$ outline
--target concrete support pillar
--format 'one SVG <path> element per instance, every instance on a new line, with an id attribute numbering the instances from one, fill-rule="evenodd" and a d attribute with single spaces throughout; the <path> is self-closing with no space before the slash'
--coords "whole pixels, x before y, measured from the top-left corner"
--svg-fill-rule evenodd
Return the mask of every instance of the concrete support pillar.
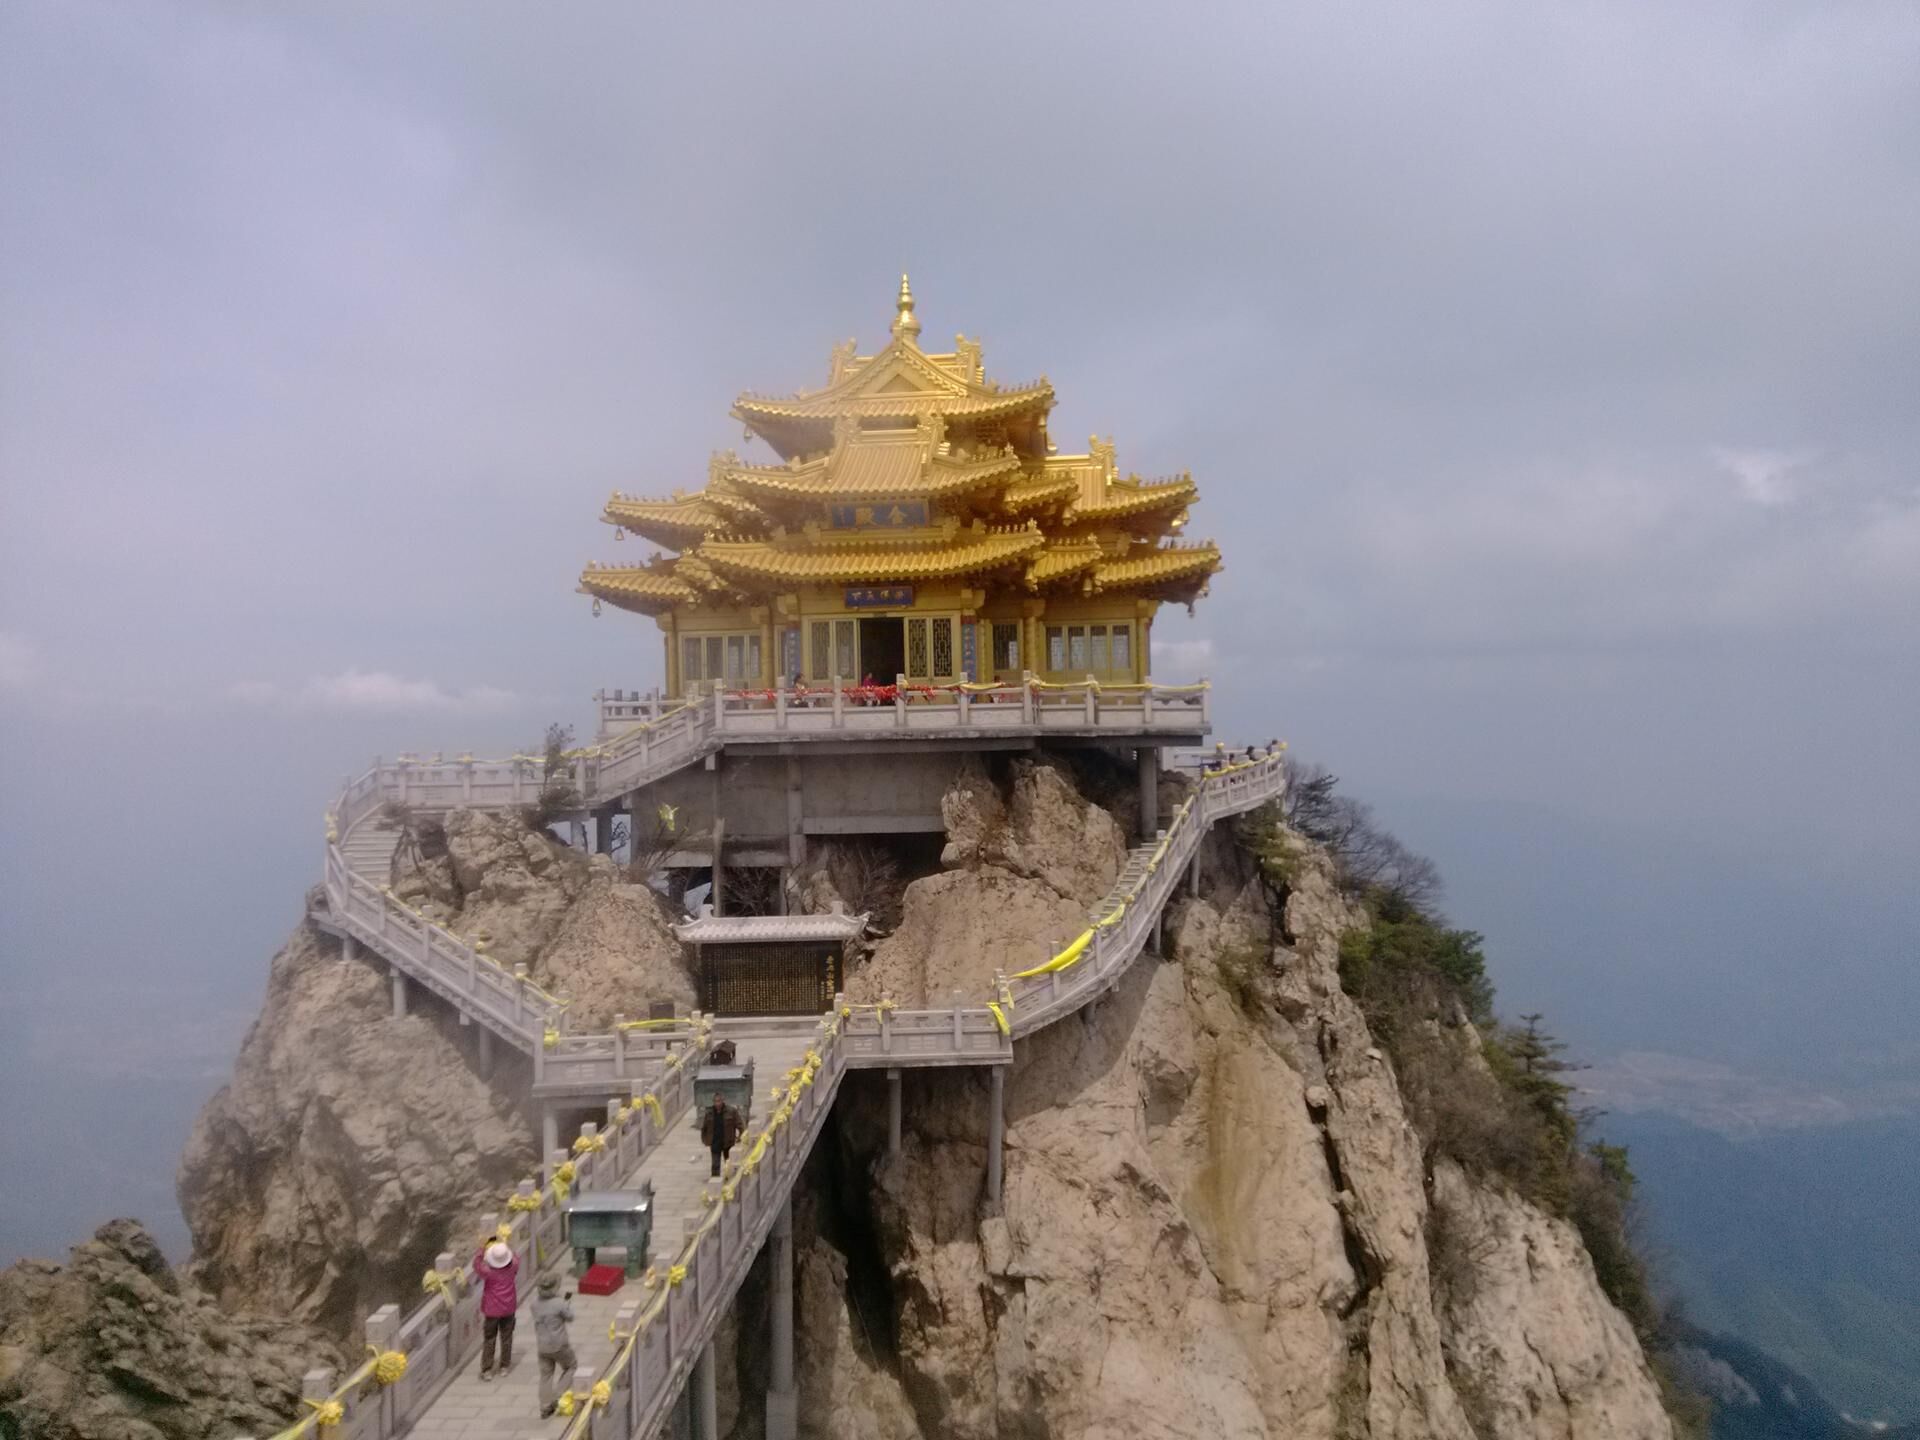
<path id="1" fill-rule="evenodd" d="M 1199 895 L 1201 880 L 1201 853 L 1197 846 L 1189 865 L 1188 877 L 1188 884 L 1189 894 L 1196 897 Z"/>
<path id="2" fill-rule="evenodd" d="M 343 961 L 353 961 L 357 955 L 357 944 L 352 937 L 343 935 L 341 939 L 341 957 Z"/>
<path id="3" fill-rule="evenodd" d="M 594 820 L 594 847 L 596 853 L 611 856 L 614 850 L 612 834 L 614 823 L 619 813 L 619 803 L 610 803 L 593 812 Z"/>
<path id="4" fill-rule="evenodd" d="M 789 865 L 796 870 L 805 864 L 806 857 L 806 838 L 804 832 L 804 808 L 802 766 L 798 755 L 786 757 L 786 786 Z"/>
<path id="5" fill-rule="evenodd" d="M 1136 750 L 1139 791 L 1139 835 L 1143 841 L 1153 836 L 1158 828 L 1158 800 L 1159 756 L 1157 747 L 1143 746 Z"/>
<path id="6" fill-rule="evenodd" d="M 544 1157 L 559 1148 L 558 1116 L 557 1108 L 549 1102 L 541 1107 L 541 1152 Z"/>
<path id="7" fill-rule="evenodd" d="M 886 1069 L 888 1091 L 887 1112 L 887 1152 L 889 1156 L 897 1155 L 901 1148 L 902 1116 L 902 1072 L 897 1066 Z"/>
<path id="8" fill-rule="evenodd" d="M 792 1208 L 790 1198 L 781 1205 L 772 1233 L 771 1374 L 767 1398 L 765 1440 L 797 1440 L 797 1393 L 794 1383 Z"/>
<path id="9" fill-rule="evenodd" d="M 720 916 L 726 913 L 723 902 L 723 855 L 725 824 L 724 820 L 716 819 L 713 826 L 712 844 L 711 884 L 709 900 L 715 916 Z"/>
<path id="10" fill-rule="evenodd" d="M 990 1068 L 990 1104 L 987 1155 L 986 1203 L 990 1213 L 999 1213 L 1002 1185 L 1002 1153 L 1004 1141 L 1004 1117 L 1003 1110 L 1005 1066 L 996 1065 Z"/>
<path id="11" fill-rule="evenodd" d="M 490 1076 L 493 1064 L 493 1034 L 485 1025 L 476 1026 L 478 1037 L 478 1066 L 481 1076 L 485 1078 Z"/>
<path id="12" fill-rule="evenodd" d="M 407 984 L 404 972 L 394 967 L 391 971 L 392 1007 L 393 1018 L 405 1018 L 407 1012 Z"/>
<path id="13" fill-rule="evenodd" d="M 697 1422 L 695 1428 L 696 1440 L 718 1440 L 717 1372 L 714 1346 L 710 1339 L 702 1349 L 697 1360 L 694 1375 L 694 1384 Z"/>

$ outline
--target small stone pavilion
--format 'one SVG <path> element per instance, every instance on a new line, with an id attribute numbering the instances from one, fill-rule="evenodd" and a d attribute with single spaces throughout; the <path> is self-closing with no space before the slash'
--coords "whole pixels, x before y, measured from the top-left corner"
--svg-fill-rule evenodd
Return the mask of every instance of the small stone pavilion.
<path id="1" fill-rule="evenodd" d="M 1050 681 L 1140 683 L 1150 675 L 1153 617 L 1164 602 L 1192 604 L 1222 565 L 1216 544 L 1179 540 L 1197 491 L 1189 475 L 1149 481 L 1119 474 L 1112 442 L 1092 442 L 1087 454 L 1058 455 L 1047 429 L 1055 392 L 1045 379 L 1009 387 L 986 378 L 980 344 L 960 336 L 948 354 L 923 351 L 914 299 L 903 275 L 889 343 L 875 355 L 859 356 L 851 339 L 832 353 L 825 387 L 785 396 L 740 395 L 731 415 L 773 452 L 766 462 L 723 452 L 711 458 L 705 488 L 658 499 L 614 494 L 602 514 L 619 539 L 637 536 L 668 549 L 634 565 L 587 567 L 579 584 L 595 601 L 653 617 L 665 635 L 666 691 L 676 697 L 722 684 L 730 689 L 869 684 Z"/>

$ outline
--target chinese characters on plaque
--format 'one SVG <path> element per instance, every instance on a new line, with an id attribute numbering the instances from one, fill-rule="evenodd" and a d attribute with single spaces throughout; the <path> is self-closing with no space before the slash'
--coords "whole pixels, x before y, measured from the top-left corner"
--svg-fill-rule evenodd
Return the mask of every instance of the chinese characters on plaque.
<path id="1" fill-rule="evenodd" d="M 839 529 L 896 529 L 927 526 L 928 522 L 928 508 L 925 500 L 901 500 L 857 503 L 836 503 L 829 506 L 831 528 Z"/>
<path id="2" fill-rule="evenodd" d="M 847 609 L 910 607 L 914 600 L 914 587 L 910 585 L 871 586 L 847 587 L 844 592 L 844 603 Z"/>

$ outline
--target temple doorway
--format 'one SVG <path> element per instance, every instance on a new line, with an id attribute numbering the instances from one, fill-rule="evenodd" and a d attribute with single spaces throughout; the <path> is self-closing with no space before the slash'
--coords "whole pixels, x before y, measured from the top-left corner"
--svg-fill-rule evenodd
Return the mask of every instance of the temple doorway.
<path id="1" fill-rule="evenodd" d="M 891 685 L 906 668 L 905 625 L 901 618 L 861 618 L 859 622 L 859 654 L 862 677 L 871 677 L 876 684 Z"/>

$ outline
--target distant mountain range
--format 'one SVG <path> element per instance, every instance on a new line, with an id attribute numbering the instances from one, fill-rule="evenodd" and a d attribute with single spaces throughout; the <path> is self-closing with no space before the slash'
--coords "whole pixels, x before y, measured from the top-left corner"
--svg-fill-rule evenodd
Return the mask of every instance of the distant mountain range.
<path id="1" fill-rule="evenodd" d="M 1668 1115 L 1608 1114 L 1598 1127 L 1608 1138 L 1628 1144 L 1641 1187 L 1644 1226 L 1662 1287 L 1683 1299 L 1692 1321 L 1715 1336 L 1716 1351 L 1768 1404 L 1724 1405 L 1728 1439 L 1872 1434 L 1857 1428 L 1819 1429 L 1818 1425 L 1854 1421 L 1903 1422 L 1909 1434 L 1920 1417 L 1920 1139 L 1920 1118 L 1887 1118 L 1757 1133 L 1737 1140 Z"/>
<path id="2" fill-rule="evenodd" d="M 1712 1440 L 1860 1440 L 1866 1436 L 1885 1440 L 1920 1440 L 1920 1425 L 1889 1425 L 1853 1421 L 1834 1408 L 1808 1378 L 1753 1346 L 1730 1336 L 1688 1329 L 1679 1345 L 1668 1352 L 1669 1360 L 1695 1389 L 1709 1396 L 1715 1405 Z"/>

